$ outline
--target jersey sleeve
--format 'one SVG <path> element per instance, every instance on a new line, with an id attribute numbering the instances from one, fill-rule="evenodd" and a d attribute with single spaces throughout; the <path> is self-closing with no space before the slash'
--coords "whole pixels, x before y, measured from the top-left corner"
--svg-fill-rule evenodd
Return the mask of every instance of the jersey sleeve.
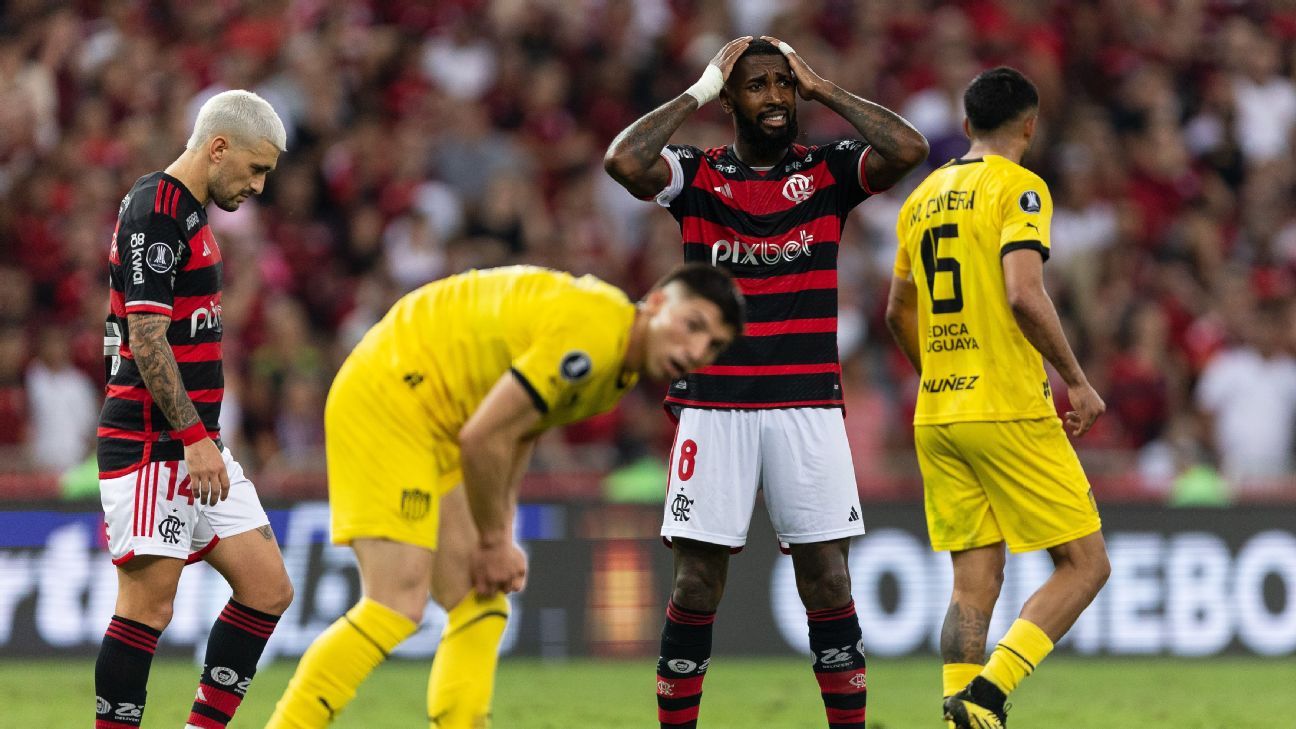
<path id="1" fill-rule="evenodd" d="M 607 376 L 615 377 L 618 373 L 611 370 L 621 367 L 622 353 L 617 351 L 621 340 L 620 333 L 592 323 L 617 320 L 612 314 L 604 315 L 585 297 L 574 297 L 548 316 L 541 330 L 534 338 L 532 345 L 515 358 L 511 365 L 511 370 L 531 396 L 537 410 L 546 415 L 573 405 L 584 387 Z"/>
<path id="2" fill-rule="evenodd" d="M 1032 175 L 1012 176 L 1004 189 L 1001 201 L 1003 215 L 1000 242 L 1000 256 L 1019 249 L 1037 250 L 1045 261 L 1049 258 L 1051 243 L 1050 233 L 1053 202 L 1047 186 L 1038 176 Z"/>
<path id="3" fill-rule="evenodd" d="M 701 166 L 703 153 L 701 149 L 686 145 L 668 145 L 661 151 L 661 157 L 667 162 L 672 176 L 666 187 L 655 197 L 655 201 L 661 206 L 669 209 L 682 192 L 692 183 Z"/>
<path id="4" fill-rule="evenodd" d="M 177 221 L 167 216 L 155 213 L 140 217 L 138 220 L 124 219 L 117 232 L 117 244 L 121 257 L 124 280 L 124 306 L 126 314 L 149 313 L 171 315 L 173 306 L 175 273 L 182 267 L 181 255 L 188 250 Z"/>
<path id="5" fill-rule="evenodd" d="M 912 262 L 906 246 L 907 234 L 907 225 L 902 214 L 897 219 L 896 230 L 897 247 L 893 269 L 893 274 L 896 278 L 907 279 L 912 275 Z"/>
<path id="6" fill-rule="evenodd" d="M 864 165 L 872 147 L 859 140 L 845 139 L 828 144 L 823 149 L 825 162 L 840 192 L 839 201 L 840 213 L 844 215 L 876 191 L 869 188 L 864 172 Z"/>

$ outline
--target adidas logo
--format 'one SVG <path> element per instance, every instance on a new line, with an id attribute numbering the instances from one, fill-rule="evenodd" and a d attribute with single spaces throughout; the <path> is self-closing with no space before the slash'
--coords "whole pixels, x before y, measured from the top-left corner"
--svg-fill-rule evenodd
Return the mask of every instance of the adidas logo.
<path id="1" fill-rule="evenodd" d="M 727 198 L 732 200 L 733 196 L 732 192 L 728 183 L 727 182 L 721 186 L 713 187 L 713 190 Z"/>
<path id="2" fill-rule="evenodd" d="M 857 509 L 852 505 L 848 519 L 848 522 L 854 522 L 859 521 L 860 518 Z"/>

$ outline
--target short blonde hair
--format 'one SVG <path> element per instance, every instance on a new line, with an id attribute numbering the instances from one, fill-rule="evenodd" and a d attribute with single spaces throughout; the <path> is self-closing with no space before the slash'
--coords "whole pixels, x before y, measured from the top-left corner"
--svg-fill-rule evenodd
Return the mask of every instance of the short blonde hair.
<path id="1" fill-rule="evenodd" d="M 254 144 L 262 139 L 268 140 L 281 152 L 286 151 L 286 131 L 282 121 L 269 102 L 255 93 L 244 90 L 231 90 L 217 94 L 206 101 L 199 110 L 191 136 L 185 146 L 189 149 L 195 149 L 214 136 L 225 134 L 244 144 Z"/>

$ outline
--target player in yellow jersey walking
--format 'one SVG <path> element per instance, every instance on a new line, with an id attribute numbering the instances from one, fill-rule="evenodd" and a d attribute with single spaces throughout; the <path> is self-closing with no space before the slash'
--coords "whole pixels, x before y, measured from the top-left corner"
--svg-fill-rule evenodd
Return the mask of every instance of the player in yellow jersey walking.
<path id="1" fill-rule="evenodd" d="M 703 264 L 685 264 L 663 278 L 637 306 L 618 289 L 599 280 L 528 266 L 469 272 L 424 286 L 402 298 L 351 352 L 330 389 L 325 418 L 333 542 L 354 548 L 362 581 L 363 599 L 311 644 L 268 725 L 273 729 L 325 727 L 350 700 L 365 677 L 418 627 L 430 595 L 450 613 L 433 665 L 428 698 L 428 720 L 439 729 L 467 729 L 487 726 L 499 642 L 509 610 L 503 594 L 524 588 L 526 559 L 511 537 L 518 487 L 537 436 L 546 429 L 610 410 L 642 374 L 654 379 L 676 378 L 710 363 L 743 331 L 743 299 L 728 274 Z"/>
<path id="2" fill-rule="evenodd" d="M 1041 355 L 1055 367 L 1066 384 L 1071 408 L 1064 423 L 1074 436 L 1083 435 L 1106 408 L 1074 357 L 1043 283 L 1042 268 L 1050 249 L 1051 196 L 1042 179 L 1019 165 L 1038 124 L 1038 96 L 1034 85 L 1015 69 L 1001 67 L 979 74 L 965 91 L 965 130 L 972 142 L 968 154 L 935 170 L 904 202 L 897 225 L 899 242 L 886 319 L 895 338 L 922 380 L 914 419 L 916 448 L 924 482 L 926 518 L 933 549 L 950 551 L 954 570 L 953 592 L 941 635 L 945 720 L 956 729 L 999 729 L 1006 721 L 1005 697 L 1043 660 L 1101 589 L 1110 571 L 1099 516 L 1087 479 L 1055 411 Z M 1055 566 L 1053 574 L 1029 599 L 984 666 L 988 625 L 1003 579 L 1006 546 L 1014 552 L 1047 549 Z"/>

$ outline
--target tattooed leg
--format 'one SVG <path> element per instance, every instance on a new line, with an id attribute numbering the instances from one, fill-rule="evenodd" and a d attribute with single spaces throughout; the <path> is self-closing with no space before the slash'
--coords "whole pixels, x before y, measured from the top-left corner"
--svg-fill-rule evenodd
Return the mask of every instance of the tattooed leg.
<path id="1" fill-rule="evenodd" d="M 944 663 L 980 663 L 984 660 L 988 629 L 991 613 L 974 606 L 952 601 L 947 612 L 941 631 L 940 650 Z"/>

